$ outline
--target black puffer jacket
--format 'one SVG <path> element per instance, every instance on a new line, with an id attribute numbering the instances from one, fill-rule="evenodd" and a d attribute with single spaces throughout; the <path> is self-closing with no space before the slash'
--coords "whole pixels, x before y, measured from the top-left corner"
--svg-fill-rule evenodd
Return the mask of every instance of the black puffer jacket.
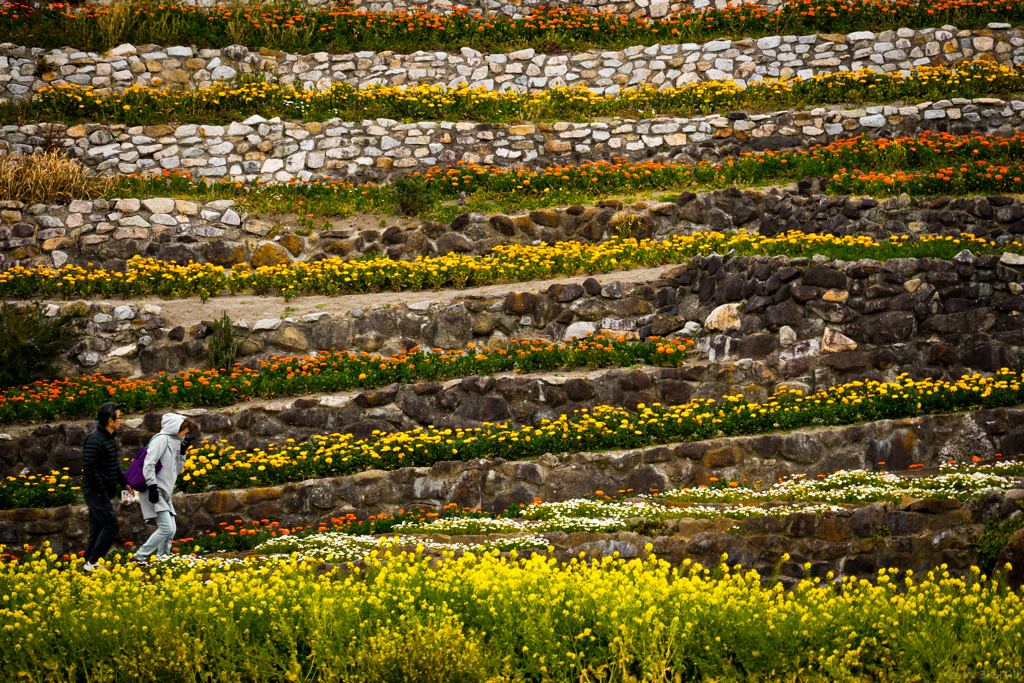
<path id="1" fill-rule="evenodd" d="M 110 499 L 117 494 L 121 487 L 127 484 L 119 459 L 117 446 L 113 436 L 104 428 L 98 427 L 86 438 L 83 449 L 83 492 L 106 496 Z"/>

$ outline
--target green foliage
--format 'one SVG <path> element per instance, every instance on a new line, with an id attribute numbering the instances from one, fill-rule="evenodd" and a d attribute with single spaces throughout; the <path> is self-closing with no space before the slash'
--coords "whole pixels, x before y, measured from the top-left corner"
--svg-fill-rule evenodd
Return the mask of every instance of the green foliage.
<path id="1" fill-rule="evenodd" d="M 404 215 L 413 216 L 424 213 L 428 207 L 427 193 L 428 188 L 424 185 L 407 176 L 394 178 L 393 184 L 394 195 L 398 210 Z"/>
<path id="2" fill-rule="evenodd" d="M 998 569 L 995 565 L 999 555 L 1016 532 L 1024 527 L 1024 515 L 1014 520 L 1007 520 L 1000 522 L 986 522 L 984 531 L 978 536 L 973 545 L 976 550 L 978 565 L 982 570 L 989 574 Z"/>
<path id="3" fill-rule="evenodd" d="M 891 535 L 890 529 L 887 525 L 883 525 L 872 535 L 871 540 L 875 543 L 884 543 L 885 539 Z"/>
<path id="4" fill-rule="evenodd" d="M 14 306 L 4 302 L 0 307 L 0 357 L 3 361 L 0 365 L 0 387 L 16 386 L 55 376 L 58 371 L 53 364 L 60 354 L 67 352 L 71 345 L 82 336 L 73 322 L 73 316 L 67 315 L 48 319 L 40 305 L 28 309 Z"/>
<path id="5" fill-rule="evenodd" d="M 251 330 L 240 342 L 235 336 L 232 322 L 226 311 L 223 311 L 222 317 L 212 322 L 212 332 L 209 337 L 209 357 L 213 368 L 222 372 L 226 372 L 233 368 L 238 351 L 243 343 L 251 337 Z"/>

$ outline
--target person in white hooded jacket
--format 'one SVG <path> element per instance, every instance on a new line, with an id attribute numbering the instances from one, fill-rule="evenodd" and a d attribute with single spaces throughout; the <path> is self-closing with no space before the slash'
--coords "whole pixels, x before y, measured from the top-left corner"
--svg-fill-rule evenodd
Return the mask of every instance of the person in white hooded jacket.
<path id="1" fill-rule="evenodd" d="M 171 500 L 176 480 L 183 470 L 186 459 L 186 451 L 190 444 L 185 438 L 197 428 L 192 419 L 178 414 L 169 413 L 162 416 L 161 431 L 149 442 L 142 472 L 148 488 L 140 496 L 140 504 L 143 517 L 147 522 L 155 522 L 157 529 L 135 555 L 135 562 L 145 564 L 154 553 L 160 556 L 169 555 L 176 530 L 175 511 Z M 162 468 L 157 471 L 158 462 Z"/>

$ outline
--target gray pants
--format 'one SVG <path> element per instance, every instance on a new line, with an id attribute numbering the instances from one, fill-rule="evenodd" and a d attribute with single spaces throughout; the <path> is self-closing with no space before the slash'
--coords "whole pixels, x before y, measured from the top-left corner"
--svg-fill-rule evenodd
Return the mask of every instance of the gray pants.
<path id="1" fill-rule="evenodd" d="M 157 529 L 140 549 L 135 554 L 136 559 L 143 560 L 148 560 L 155 552 L 157 556 L 169 556 L 176 531 L 176 522 L 175 517 L 170 511 L 159 511 L 157 515 Z"/>

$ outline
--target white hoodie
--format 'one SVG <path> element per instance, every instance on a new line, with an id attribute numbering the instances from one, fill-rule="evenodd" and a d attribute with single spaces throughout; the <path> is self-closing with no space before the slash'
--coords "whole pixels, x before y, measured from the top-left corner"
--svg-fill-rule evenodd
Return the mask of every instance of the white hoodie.
<path id="1" fill-rule="evenodd" d="M 159 500 L 155 503 L 150 503 L 148 490 L 139 496 L 143 518 L 148 520 L 157 518 L 157 512 L 168 511 L 174 516 L 175 512 L 171 499 L 177 477 L 183 470 L 186 458 L 181 452 L 182 439 L 177 436 L 186 417 L 169 412 L 162 417 L 161 430 L 149 443 L 143 469 L 143 475 L 148 487 L 156 486 L 159 492 Z M 156 468 L 158 461 L 163 466 L 158 473 Z"/>

